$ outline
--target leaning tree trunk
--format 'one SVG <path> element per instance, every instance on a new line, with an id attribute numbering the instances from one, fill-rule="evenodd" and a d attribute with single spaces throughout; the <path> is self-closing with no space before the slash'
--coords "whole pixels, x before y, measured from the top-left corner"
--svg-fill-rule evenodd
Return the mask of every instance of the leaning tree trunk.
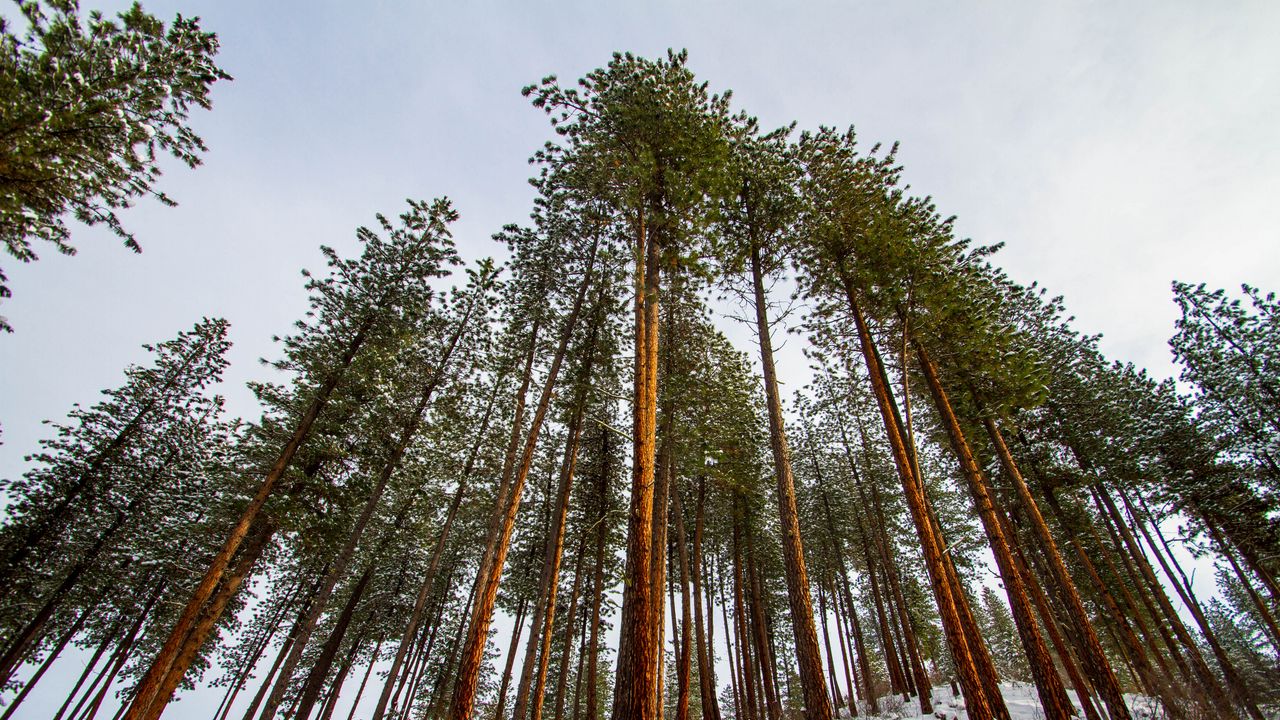
<path id="1" fill-rule="evenodd" d="M 1164 549 L 1164 554 L 1153 540 L 1146 522 L 1141 521 L 1125 493 L 1121 490 L 1120 495 L 1130 516 L 1148 544 L 1164 572 L 1173 584 L 1180 598 L 1191 613 L 1211 649 L 1237 704 L 1245 708 L 1253 720 L 1262 720 L 1262 715 L 1248 687 L 1240 676 L 1238 670 L 1230 660 L 1209 623 L 1185 573 L 1172 554 L 1169 544 L 1144 500 L 1139 498 L 1149 522 Z M 1176 577 L 1172 570 L 1178 571 Z"/>
<path id="2" fill-rule="evenodd" d="M 760 247 L 753 241 L 751 249 L 751 268 L 758 340 L 763 372 L 769 423 L 770 443 L 777 486 L 783 555 L 793 633 L 805 708 L 805 717 L 811 720 L 828 720 L 833 716 L 821 663 L 821 655 L 815 627 L 799 521 L 796 495 L 777 382 L 763 280 Z"/>
<path id="3" fill-rule="evenodd" d="M 377 312 L 371 312 L 348 343 L 335 366 L 323 380 L 295 428 L 219 551 L 214 557 L 163 646 L 140 681 L 123 720 L 156 720 L 172 697 L 172 689 L 166 695 L 162 690 L 168 675 L 184 676 L 189 666 L 180 664 L 179 656 L 196 657 L 186 646 L 202 612 L 217 589 L 233 559 L 278 482 L 284 475 L 297 452 L 310 436 L 314 424 L 365 341 L 377 318 Z"/>
<path id="4" fill-rule="evenodd" d="M 586 269 L 572 306 L 561 331 L 560 339 L 542 388 L 540 398 L 530 425 L 521 456 L 512 479 L 510 490 L 489 540 L 488 565 L 482 568 L 477 578 L 474 605 L 455 683 L 449 716 L 454 720 L 470 720 L 475 710 L 475 699 L 483 657 L 506 556 L 525 483 L 530 469 L 540 430 L 548 411 L 560 370 L 576 325 L 587 291 L 591 284 L 598 245 L 598 238 L 592 245 Z"/>
<path id="5" fill-rule="evenodd" d="M 702 544 L 704 528 L 705 482 L 700 476 L 698 486 L 698 495 L 695 513 L 695 525 L 692 555 L 692 585 L 694 609 L 694 625 L 700 687 L 703 712 L 707 720 L 721 720 L 721 716 L 713 669 L 714 661 L 713 657 L 714 649 L 713 639 L 708 633 L 704 633 L 704 621 L 709 629 L 714 627 L 714 617 L 711 613 L 710 593 L 707 594 L 707 611 L 704 617 L 703 600 L 704 585 Z"/>
<path id="6" fill-rule="evenodd" d="M 976 720 L 991 720 L 994 716 L 969 649 L 957 609 L 952 587 L 928 510 L 921 481 L 915 474 L 895 406 L 884 378 L 883 366 L 849 278 L 842 276 L 848 307 L 854 319 L 872 390 L 877 402 L 904 492 L 921 544 L 935 599 L 966 702 L 966 707 L 970 717 Z"/>
<path id="7" fill-rule="evenodd" d="M 1002 579 L 1023 648 L 1027 656 L 1045 716 L 1048 720 L 1068 720 L 1075 712 L 1036 623 L 1024 583 L 996 513 L 988 484 L 974 456 L 939 376 L 937 366 L 922 346 L 916 341 L 917 358 L 938 413 L 960 465 L 971 496 L 979 514 Z"/>
<path id="8" fill-rule="evenodd" d="M 596 720 L 598 716 L 597 680 L 598 664 L 599 635 L 601 614 L 601 603 L 605 592 L 604 583 L 605 550 L 608 533 L 606 521 L 608 514 L 608 489 L 611 469 L 610 465 L 609 432 L 607 428 L 601 427 L 601 453 L 602 461 L 598 479 L 597 492 L 597 504 L 599 515 L 596 521 L 596 542 L 592 588 L 592 606 L 590 618 L 590 635 L 587 664 L 587 691 L 586 714 L 589 720 Z M 495 717 L 501 719 L 500 711 Z"/>
<path id="9" fill-rule="evenodd" d="M 473 444 L 470 449 L 433 552 L 415 600 L 415 604 L 403 632 L 385 682 L 372 716 L 373 720 L 381 720 L 385 712 L 411 640 L 416 635 L 431 590 L 434 586 L 441 558 L 462 501 L 468 491 L 468 482 L 488 430 L 497 395 L 502 383 L 496 380 Z"/>
<path id="10" fill-rule="evenodd" d="M 1086 653 L 1082 663 L 1095 688 L 1100 694 L 1113 720 L 1129 720 L 1131 716 L 1118 681 L 1102 648 L 1075 584 L 1067 570 L 1055 541 L 993 418 L 986 417 L 984 423 L 1003 469 L 1016 490 L 1020 503 L 1031 523 L 1042 549 L 1048 560 L 1056 583 L 1063 593 L 1074 629 Z"/>
<path id="11" fill-rule="evenodd" d="M 535 610 L 533 626 L 520 691 L 517 696 L 513 717 L 524 719 L 525 713 L 527 683 L 524 679 L 532 668 L 535 655 L 538 659 L 533 688 L 531 720 L 541 720 L 556 610 L 556 605 L 567 520 L 577 463 L 577 458 L 596 349 L 598 331 L 604 318 L 603 311 L 606 306 L 603 297 L 598 301 L 586 342 L 586 354 L 577 379 L 578 385 L 567 430 L 568 434 L 561 467 L 555 514 L 551 521 L 542 571 L 540 594 Z M 541 640 L 537 646 L 539 650 L 535 653 L 535 639 Z"/>

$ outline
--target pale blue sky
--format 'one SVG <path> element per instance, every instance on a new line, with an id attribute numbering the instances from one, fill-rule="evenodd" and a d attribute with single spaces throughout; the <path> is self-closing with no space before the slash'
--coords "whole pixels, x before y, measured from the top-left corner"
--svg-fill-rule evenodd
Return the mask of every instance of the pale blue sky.
<path id="1" fill-rule="evenodd" d="M 146 202 L 122 215 L 145 249 L 135 257 L 104 232 L 75 231 L 79 256 L 67 259 L 41 247 L 42 261 L 25 267 L 0 257 L 15 295 L 0 306 L 17 331 L 0 339 L 0 475 L 13 476 L 44 431 L 40 419 L 62 417 L 73 402 L 92 403 L 99 389 L 117 385 L 124 365 L 146 358 L 139 344 L 170 338 L 205 314 L 227 317 L 235 344 L 227 389 L 233 412 L 256 416 L 242 381 L 267 376 L 255 359 L 274 353 L 269 336 L 286 331 L 305 306 L 298 269 L 320 267 L 319 243 L 352 249 L 352 230 L 378 212 L 399 213 L 404 197 L 452 196 L 462 215 L 456 238 L 468 258 L 499 252 L 488 235 L 529 213 L 528 155 L 551 135 L 545 118 L 518 91 L 550 72 L 572 81 L 623 49 L 651 56 L 688 47 L 692 69 L 768 125 L 856 125 L 864 142 L 901 140 L 907 180 L 958 219 L 958 231 L 983 243 L 1007 242 L 997 261 L 1020 281 L 1037 280 L 1065 298 L 1082 331 L 1105 333 L 1105 351 L 1169 375 L 1168 339 L 1176 313 L 1168 292 L 1171 279 L 1280 287 L 1280 3 L 1110 2 L 517 3 L 268 2 L 187 0 L 145 3 L 152 13 L 197 15 L 222 38 L 221 64 L 237 79 L 214 89 L 214 110 L 193 119 L 211 149 L 201 169 L 170 168 L 160 186 L 181 203 L 175 210 Z M 87 8 L 124 6 L 83 0 Z"/>

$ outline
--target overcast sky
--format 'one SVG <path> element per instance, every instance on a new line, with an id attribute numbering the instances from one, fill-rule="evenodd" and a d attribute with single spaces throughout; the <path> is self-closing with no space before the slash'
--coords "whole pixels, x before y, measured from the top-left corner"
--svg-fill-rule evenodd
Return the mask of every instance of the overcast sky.
<path id="1" fill-rule="evenodd" d="M 551 136 L 545 116 L 518 94 L 521 87 L 551 73 L 572 81 L 624 49 L 649 57 L 688 47 L 691 68 L 715 90 L 733 89 L 736 107 L 758 115 L 765 125 L 856 125 L 864 143 L 901 141 L 907 181 L 958 218 L 957 231 L 982 243 L 1006 243 L 997 260 L 1020 282 L 1038 281 L 1065 298 L 1082 331 L 1104 333 L 1104 351 L 1167 376 L 1173 372 L 1166 343 L 1175 317 L 1170 280 L 1280 288 L 1280 3 L 1129 2 L 695 3 L 509 3 L 271 2 L 185 0 L 145 4 L 157 16 L 196 15 L 221 38 L 220 64 L 237 79 L 214 88 L 214 111 L 197 113 L 193 122 L 211 149 L 196 172 L 172 165 L 159 185 L 181 203 L 175 210 L 146 202 L 122 215 L 145 249 L 136 257 L 103 231 L 76 230 L 77 258 L 40 246 L 41 261 L 26 267 L 0 257 L 15 297 L 0 304 L 17 333 L 0 338 L 0 476 L 14 476 L 45 432 L 39 420 L 62 417 L 74 402 L 94 403 L 98 389 L 118 385 L 124 365 L 146 359 L 139 344 L 170 338 L 203 316 L 227 317 L 235 344 L 227 391 L 235 413 L 256 416 L 242 381 L 267 376 L 255 359 L 274 353 L 269 336 L 286 331 L 305 306 L 298 269 L 320 267 L 319 243 L 351 250 L 354 227 L 401 211 L 404 198 L 452 197 L 462 215 L 455 234 L 467 258 L 500 252 L 489 234 L 529 215 L 528 155 Z M 83 0 L 86 8 L 119 9 L 124 4 Z"/>

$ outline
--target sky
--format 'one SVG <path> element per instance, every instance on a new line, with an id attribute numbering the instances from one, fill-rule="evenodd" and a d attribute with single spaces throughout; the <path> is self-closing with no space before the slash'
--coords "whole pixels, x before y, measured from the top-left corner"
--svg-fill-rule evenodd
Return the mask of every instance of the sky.
<path id="1" fill-rule="evenodd" d="M 405 198 L 451 197 L 462 216 L 454 231 L 464 257 L 501 254 L 490 235 L 506 223 L 524 221 L 530 209 L 528 156 L 552 136 L 545 115 L 520 96 L 520 88 L 553 73 L 570 82 L 625 50 L 652 57 L 687 47 L 690 67 L 716 91 L 733 89 L 735 106 L 758 116 L 764 126 L 856 126 L 863 144 L 900 142 L 906 180 L 957 219 L 957 232 L 983 244 L 1004 243 L 995 261 L 1021 282 L 1036 281 L 1064 297 L 1080 331 L 1103 334 L 1103 351 L 1167 377 L 1175 373 L 1166 344 L 1177 315 L 1169 289 L 1171 280 L 1280 289 L 1280 4 L 1272 2 L 809 2 L 545 2 L 365 3 L 180 0 L 144 4 L 161 18 L 196 15 L 221 39 L 220 63 L 236 80 L 215 86 L 212 112 L 196 112 L 192 123 L 211 149 L 195 172 L 170 162 L 158 186 L 181 203 L 176 209 L 145 201 L 121 215 L 145 250 L 135 256 L 104 231 L 74 227 L 75 258 L 39 246 L 40 262 L 25 265 L 0 257 L 14 295 L 0 306 L 17 332 L 0 338 L 0 477 L 15 477 L 48 428 L 40 424 L 120 383 L 125 365 L 147 360 L 140 344 L 168 339 L 206 315 L 230 319 L 234 344 L 225 388 L 233 414 L 257 416 L 243 382 L 272 376 L 256 359 L 275 355 L 271 341 L 306 310 L 300 268 L 321 268 L 320 244 L 353 251 L 355 227 L 402 211 Z M 804 372 L 797 351 L 778 363 L 783 379 Z M 84 0 L 85 9 L 119 10 L 125 3 Z"/>

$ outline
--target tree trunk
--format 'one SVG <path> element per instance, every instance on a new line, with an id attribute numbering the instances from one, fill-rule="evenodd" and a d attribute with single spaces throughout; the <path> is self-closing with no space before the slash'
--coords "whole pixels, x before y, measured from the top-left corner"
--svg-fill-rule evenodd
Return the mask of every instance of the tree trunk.
<path id="1" fill-rule="evenodd" d="M 703 585 L 704 581 L 702 547 L 704 528 L 705 480 L 699 476 L 698 483 L 698 495 L 695 512 L 695 525 L 692 554 L 692 578 L 695 639 L 702 706 L 702 710 L 706 720 L 721 720 L 721 716 L 713 669 L 714 661 L 714 645 L 710 633 L 704 633 L 704 621 L 709 629 L 714 629 L 714 617 L 711 613 L 711 592 L 707 592 L 705 617 L 703 610 Z"/>
<path id="2" fill-rule="evenodd" d="M 498 692 L 498 700 L 493 720 L 503 720 L 507 693 L 519 639 L 523 628 L 528 600 L 522 599 L 517 609 L 512 637 L 507 654 L 504 670 Z"/>
<path id="3" fill-rule="evenodd" d="M 1169 578 L 1183 603 L 1191 613 L 1214 655 L 1237 705 L 1244 708 L 1251 718 L 1259 720 L 1263 717 L 1249 689 L 1230 660 L 1209 623 L 1185 573 L 1174 557 L 1158 524 L 1143 500 L 1139 498 L 1152 529 L 1160 541 L 1160 547 L 1154 542 L 1145 522 L 1140 519 L 1125 493 L 1120 490 L 1120 495 L 1134 524 L 1143 535 L 1165 574 Z M 1176 577 L 1173 570 L 1177 571 Z"/>
<path id="4" fill-rule="evenodd" d="M 780 720 L 782 709 L 774 669 L 774 655 L 771 650 L 768 627 L 766 620 L 762 587 L 757 569 L 758 565 L 753 547 L 752 533 L 749 518 L 746 522 L 747 564 L 747 580 L 750 591 L 750 599 L 748 606 L 753 632 L 751 636 L 755 644 L 755 656 L 758 662 L 767 712 L 769 720 Z"/>
<path id="5" fill-rule="evenodd" d="M 353 589 L 330 634 L 313 665 L 304 683 L 300 699 L 294 717 L 304 719 L 309 718 L 315 703 L 318 699 L 353 615 L 373 574 L 372 564 L 361 575 Z"/>
<path id="6" fill-rule="evenodd" d="M 1091 697 L 1093 689 L 1081 675 L 1068 645 L 1062 636 L 1058 626 L 1058 620 L 1050 606 L 1048 599 L 1031 569 L 1021 548 L 1016 531 L 1001 507 L 997 503 L 996 512 L 1014 553 L 1018 568 L 1028 589 L 1060 660 L 1071 682 L 1087 720 L 1103 720 L 1094 706 Z"/>
<path id="7" fill-rule="evenodd" d="M 764 288 L 760 246 L 753 242 L 751 248 L 751 264 L 758 342 L 763 371 L 770 439 L 778 497 L 783 556 L 793 634 L 805 707 L 805 717 L 811 720 L 828 720 L 833 716 L 823 674 L 803 549 L 795 489 L 778 388 Z"/>
<path id="8" fill-rule="evenodd" d="M 1208 666 L 1194 639 L 1178 615 L 1154 571 L 1115 503 L 1100 485 L 1093 489 L 1095 499 L 1104 506 L 1147 586 L 1150 594 L 1156 601 L 1189 659 L 1193 677 L 1205 693 L 1205 708 L 1214 708 L 1216 712 L 1224 712 L 1227 707 L 1237 708 L 1243 707 L 1249 710 L 1249 714 L 1257 720 L 1262 720 L 1261 714 L 1244 699 L 1248 696 L 1233 691 L 1234 698 L 1230 697 Z M 1134 515 L 1132 522 L 1139 526 L 1154 550 L 1155 546 Z M 1166 573 L 1177 588 L 1178 581 L 1166 566 Z M 1186 605 L 1195 616 L 1196 608 L 1188 601 Z M 1229 683 L 1233 676 L 1232 669 L 1225 673 Z M 1121 496 L 1128 508 L 1128 501 L 1121 490 Z M 1208 640 L 1212 646 L 1215 640 Z"/>
<path id="9" fill-rule="evenodd" d="M 680 569 L 679 581 L 681 596 L 681 619 L 682 629 L 679 635 L 679 650 L 677 662 L 678 697 L 676 711 L 676 720 L 688 720 L 689 708 L 692 634 L 692 611 L 689 585 L 690 581 L 690 563 L 688 547 L 686 540 L 684 512 L 679 488 L 673 486 L 673 510 L 677 530 L 676 537 Z"/>
<path id="10" fill-rule="evenodd" d="M 743 577 L 741 569 L 740 526 L 742 521 L 740 512 L 735 508 L 732 551 L 733 557 L 734 618 L 741 664 L 739 671 L 748 717 L 754 720 L 760 717 L 755 681 L 756 673 L 751 651 L 751 625 L 743 595 Z"/>
<path id="11" fill-rule="evenodd" d="M 523 720 L 528 686 L 526 679 L 536 655 L 539 659 L 534 681 L 531 720 L 541 720 L 550 652 L 556 611 L 556 605 L 567 520 L 576 468 L 577 458 L 585 409 L 597 343 L 597 333 L 602 322 L 605 305 L 602 298 L 597 304 L 585 344 L 586 354 L 577 379 L 578 385 L 567 429 L 568 434 L 560 471 L 556 510 L 550 524 L 540 584 L 540 593 L 534 616 L 533 629 L 526 654 L 526 663 L 513 716 Z M 540 639 L 540 650 L 535 654 L 535 639 Z"/>
<path id="12" fill-rule="evenodd" d="M 175 386 L 182 375 L 208 346 L 208 340 L 204 340 L 194 347 L 183 359 L 176 370 L 164 378 L 157 392 L 149 398 L 102 450 L 98 452 L 89 465 L 77 478 L 50 513 L 27 530 L 22 540 L 0 565 L 0 588 L 12 588 L 15 575 L 21 564 L 41 543 L 49 533 L 67 527 L 72 517 L 71 505 L 98 475 L 109 460 L 118 453 L 140 428 L 144 419 L 151 413 L 162 398 Z"/>
<path id="13" fill-rule="evenodd" d="M 6 686 L 30 647 L 39 637 L 45 625 L 86 571 L 93 565 L 129 515 L 141 505 L 141 497 L 131 502 L 126 509 L 117 511 L 112 523 L 95 541 L 86 554 L 79 559 L 57 587 L 50 595 L 36 614 L 12 639 L 0 661 L 0 687 Z"/>
<path id="14" fill-rule="evenodd" d="M 982 522 L 1004 586 L 1023 648 L 1027 656 L 1045 717 L 1049 720 L 1066 720 L 1073 715 L 1073 707 L 1038 628 L 1027 592 L 999 520 L 987 481 L 977 463 L 938 374 L 937 367 L 923 347 L 917 342 L 916 347 L 919 364 L 954 453 L 958 459 L 972 499 Z"/>
<path id="15" fill-rule="evenodd" d="M 481 569 L 476 582 L 475 603 L 457 676 L 449 715 L 454 720 L 470 720 L 475 710 L 475 695 L 486 642 L 512 532 L 525 483 L 530 469 L 540 430 L 547 413 L 561 366 L 574 331 L 586 293 L 591 284 L 598 245 L 598 239 L 592 246 L 586 270 L 560 336 L 559 343 L 543 384 L 540 398 L 525 441 L 521 458 L 512 480 L 509 496 L 488 545 L 492 550 L 488 566 Z"/>
<path id="16" fill-rule="evenodd" d="M 837 712 L 845 704 L 838 683 L 838 675 L 831 646 L 825 594 L 820 582 L 817 589 L 819 604 L 819 616 L 821 620 L 821 633 L 826 656 L 830 683 L 830 689 L 834 708 Z"/>
<path id="17" fill-rule="evenodd" d="M 166 677 L 176 672 L 180 680 L 190 665 L 179 664 L 179 656 L 195 657 L 195 653 L 184 647 L 208 602 L 222 581 L 223 577 L 277 483 L 287 470 L 297 452 L 309 437 L 313 426 L 340 381 L 364 343 L 377 318 L 377 312 L 371 312 L 348 343 L 333 370 L 325 377 L 289 439 L 264 477 L 262 482 L 197 586 L 165 643 L 140 681 L 123 720 L 156 720 L 172 697 L 172 690 L 167 694 L 161 693 L 162 686 L 167 685 Z"/>
<path id="18" fill-rule="evenodd" d="M 562 720 L 564 713 L 564 704 L 569 662 L 572 650 L 572 644 L 577 608 L 580 595 L 582 575 L 582 569 L 585 547 L 585 543 L 580 541 L 575 561 L 574 578 L 564 629 L 564 640 L 561 651 L 561 659 L 555 694 L 555 720 Z M 542 705 L 538 701 L 534 709 L 535 715 L 534 720 L 539 720 L 539 713 Z"/>
<path id="19" fill-rule="evenodd" d="M 724 578 L 722 570 L 716 573 L 719 582 L 719 592 L 721 615 L 722 622 L 725 630 L 725 640 L 727 651 L 731 685 L 734 698 L 734 718 L 746 717 L 753 720 L 753 716 L 747 712 L 744 689 L 739 681 L 739 669 L 742 665 L 741 660 L 741 654 L 736 646 L 738 637 L 736 618 L 734 624 L 730 626 L 724 587 Z"/>
<path id="20" fill-rule="evenodd" d="M 45 661 L 41 664 L 33 675 L 25 684 L 17 696 L 11 701 L 10 706 L 3 716 L 3 720 L 7 720 L 11 716 L 48 669 L 53 664 L 69 642 L 82 628 L 89 615 L 89 610 L 80 613 L 76 621 L 68 631 L 63 634 L 48 655 Z"/>
<path id="21" fill-rule="evenodd" d="M 658 233 L 648 233 L 641 213 L 637 218 L 637 242 L 634 302 L 635 328 L 635 360 L 633 402 L 633 432 L 631 498 L 628 519 L 627 550 L 621 616 L 613 716 L 630 720 L 654 720 L 659 716 L 656 690 L 658 683 L 657 669 L 662 647 L 654 644 L 653 607 L 662 597 L 653 598 L 650 579 L 654 562 L 652 547 L 653 540 L 656 420 L 656 407 L 658 383 L 659 302 L 660 276 Z"/>
<path id="22" fill-rule="evenodd" d="M 976 720 L 990 720 L 994 716 L 970 652 L 957 610 L 952 588 L 928 511 L 921 481 L 915 474 L 905 444 L 897 411 L 884 378 L 883 366 L 849 279 L 841 270 L 849 309 L 854 318 L 873 393 L 876 399 L 908 505 L 918 534 L 944 629 L 964 695 L 969 716 Z"/>
<path id="23" fill-rule="evenodd" d="M 608 429 L 601 427 L 601 449 L 602 465 L 599 475 L 597 489 L 597 506 L 599 510 L 599 516 L 596 521 L 596 544 L 594 565 L 592 607 L 590 618 L 590 636 L 587 665 L 587 698 L 586 713 L 588 720 L 598 720 L 598 696 L 597 685 L 599 636 L 601 613 L 601 603 L 605 592 L 604 581 L 605 554 L 608 531 L 606 521 L 608 517 L 608 490 L 611 468 Z M 502 720 L 499 715 L 495 720 Z"/>
<path id="24" fill-rule="evenodd" d="M 1092 683 L 1101 695 L 1112 720 L 1130 720 L 1131 716 L 1123 698 L 1123 693 L 1086 612 L 1075 584 L 1067 570 L 1055 541 L 993 418 L 987 417 L 983 421 L 1000 461 L 1002 469 L 1014 486 L 1023 509 L 1029 519 L 1049 564 L 1058 587 L 1062 590 L 1076 635 L 1081 641 L 1087 656 L 1081 660 L 1085 671 L 1091 676 Z"/>
<path id="25" fill-rule="evenodd" d="M 468 482 L 488 430 L 497 395 L 502 382 L 495 380 L 475 441 L 470 449 L 429 563 L 415 600 L 415 604 L 403 632 L 373 715 L 373 720 L 381 720 L 387 708 L 395 678 L 399 675 L 411 638 L 416 635 L 431 590 L 434 586 L 441 558 L 462 501 L 468 489 Z"/>

